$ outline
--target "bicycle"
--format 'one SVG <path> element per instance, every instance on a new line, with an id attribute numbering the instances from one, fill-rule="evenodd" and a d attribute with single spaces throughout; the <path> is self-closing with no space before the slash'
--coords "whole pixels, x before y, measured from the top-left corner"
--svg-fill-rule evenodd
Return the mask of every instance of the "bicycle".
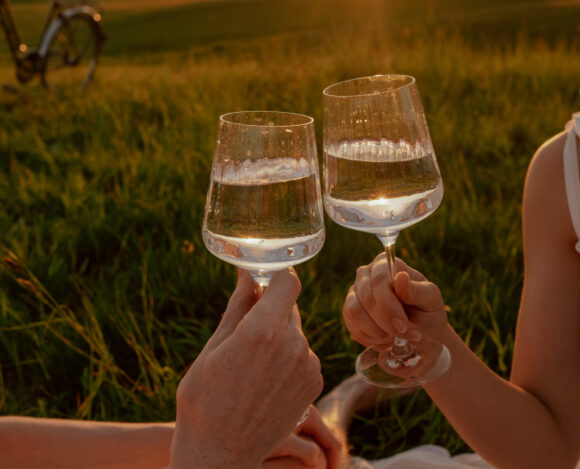
<path id="1" fill-rule="evenodd" d="M 105 38 L 101 25 L 101 14 L 97 7 L 87 3 L 83 0 L 70 2 L 59 0 L 52 0 L 46 21 L 36 48 L 30 48 L 22 43 L 8 0 L 0 0 L 0 23 L 5 33 L 11 55 L 16 67 L 16 76 L 19 83 L 24 83 L 38 76 L 43 87 L 59 96 L 66 89 L 84 90 L 93 78 L 98 60 Z"/>

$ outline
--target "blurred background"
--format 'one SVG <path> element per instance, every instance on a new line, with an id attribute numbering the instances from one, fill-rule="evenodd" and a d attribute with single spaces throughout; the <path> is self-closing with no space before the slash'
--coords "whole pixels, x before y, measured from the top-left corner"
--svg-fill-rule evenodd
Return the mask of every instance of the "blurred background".
<path id="1" fill-rule="evenodd" d="M 101 2 L 106 43 L 93 82 L 85 93 L 59 100 L 44 91 L 37 80 L 18 87 L 6 42 L 0 37 L 0 83 L 10 85 L 0 98 L 0 413 L 102 420 L 154 421 L 174 419 L 174 394 L 180 377 L 214 330 L 235 283 L 235 268 L 209 255 L 201 240 L 201 224 L 219 115 L 229 111 L 256 109 L 293 111 L 315 118 L 319 155 L 322 149 L 322 89 L 338 81 L 378 73 L 405 73 L 417 79 L 445 187 L 444 203 L 429 219 L 401 233 L 397 254 L 438 284 L 450 309 L 449 321 L 478 355 L 503 376 L 508 376 L 522 277 L 520 202 L 527 165 L 540 143 L 563 128 L 572 112 L 580 110 L 580 0 L 489 0 L 485 2 L 450 0 L 114 0 Z M 326 244 L 317 258 L 296 267 L 304 287 L 299 301 L 305 333 L 322 363 L 327 391 L 351 374 L 360 346 L 351 339 L 341 320 L 342 303 L 359 265 L 369 263 L 381 249 L 374 236 L 347 230 L 326 219 Z M 357 416 L 350 434 L 355 453 L 369 458 L 384 457 L 422 443 L 437 443 L 454 453 L 469 450 L 422 390 L 379 405 L 370 415 Z M 34 0 L 10 1 L 23 41 L 32 46 L 37 42 L 50 2 Z"/>

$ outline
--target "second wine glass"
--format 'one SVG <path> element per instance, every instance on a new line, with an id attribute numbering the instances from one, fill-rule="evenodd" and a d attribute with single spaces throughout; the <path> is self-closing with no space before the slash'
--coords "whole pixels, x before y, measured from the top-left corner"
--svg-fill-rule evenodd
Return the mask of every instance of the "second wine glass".
<path id="1" fill-rule="evenodd" d="M 318 253 L 323 246 L 325 235 L 316 146 L 312 117 L 292 113 L 272 111 L 241 111 L 222 115 L 220 119 L 202 230 L 203 239 L 208 250 L 218 258 L 247 270 L 263 290 L 274 272 L 307 261 Z"/>
<path id="2" fill-rule="evenodd" d="M 439 206 L 443 193 L 442 182 L 421 102 L 414 78 L 406 75 L 377 75 L 336 83 L 323 91 L 324 113 L 324 204 L 328 214 L 335 222 L 348 228 L 375 234 L 383 244 L 392 282 L 395 272 L 395 242 L 400 231 L 424 219 Z M 367 381 L 382 387 L 401 388 L 417 386 L 435 378 L 450 367 L 450 355 L 447 348 L 426 338 L 414 346 L 401 337 L 394 337 L 380 346 L 369 347 L 359 355 L 356 364 L 357 372 Z"/>

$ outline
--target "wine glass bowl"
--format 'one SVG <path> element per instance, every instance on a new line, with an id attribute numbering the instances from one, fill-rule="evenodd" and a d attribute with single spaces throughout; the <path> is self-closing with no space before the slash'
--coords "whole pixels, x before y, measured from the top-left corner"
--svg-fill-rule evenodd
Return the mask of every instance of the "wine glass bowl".
<path id="1" fill-rule="evenodd" d="M 329 216 L 337 223 L 347 228 L 375 234 L 383 244 L 387 257 L 391 282 L 395 274 L 394 257 L 395 242 L 400 231 L 422 220 L 434 212 L 441 202 L 443 194 L 443 185 L 421 102 L 414 77 L 403 75 L 377 75 L 345 81 L 330 86 L 323 91 L 324 115 L 324 206 Z M 380 386 L 395 388 L 412 387 L 432 379 L 448 369 L 450 362 L 449 352 L 444 346 L 425 338 L 416 348 L 402 338 L 393 337 L 382 346 L 367 348 L 357 359 L 356 366 L 358 373 L 366 380 Z"/>
<path id="2" fill-rule="evenodd" d="M 325 234 L 313 118 L 298 114 L 273 111 L 241 111 L 222 115 L 220 119 L 209 189 L 207 195 L 202 234 L 204 242 L 209 251 L 222 260 L 248 270 L 260 287 L 265 288 L 273 272 L 307 261 L 319 252 L 324 242 Z"/>
<path id="3" fill-rule="evenodd" d="M 336 222 L 349 228 L 373 233 L 381 236 L 397 233 L 431 214 L 441 203 L 443 192 L 443 185 L 413 76 L 380 75 L 342 82 L 324 89 L 324 170 L 325 192 L 324 204 L 328 214 Z"/>

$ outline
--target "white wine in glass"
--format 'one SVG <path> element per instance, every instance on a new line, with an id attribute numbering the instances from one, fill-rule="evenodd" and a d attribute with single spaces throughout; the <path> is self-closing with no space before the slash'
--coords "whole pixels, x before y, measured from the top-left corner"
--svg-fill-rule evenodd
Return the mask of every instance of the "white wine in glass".
<path id="1" fill-rule="evenodd" d="M 420 221 L 435 211 L 442 201 L 443 185 L 414 77 L 402 75 L 377 75 L 342 82 L 326 88 L 323 93 L 324 109 L 324 205 L 329 216 L 337 223 L 348 228 L 375 234 L 384 246 L 392 280 L 394 276 L 395 242 L 400 231 Z M 369 347 L 358 356 L 356 366 L 357 372 L 367 381 L 379 386 L 391 388 L 413 387 L 434 379 L 449 368 L 451 359 L 447 348 L 426 338 L 413 346 L 403 338 L 393 337 L 380 346 Z"/>
<path id="2" fill-rule="evenodd" d="M 218 258 L 247 270 L 261 287 L 265 288 L 274 272 L 307 261 L 317 254 L 323 246 L 325 234 L 313 118 L 299 114 L 270 111 L 245 111 L 221 115 L 202 231 L 205 246 Z"/>

